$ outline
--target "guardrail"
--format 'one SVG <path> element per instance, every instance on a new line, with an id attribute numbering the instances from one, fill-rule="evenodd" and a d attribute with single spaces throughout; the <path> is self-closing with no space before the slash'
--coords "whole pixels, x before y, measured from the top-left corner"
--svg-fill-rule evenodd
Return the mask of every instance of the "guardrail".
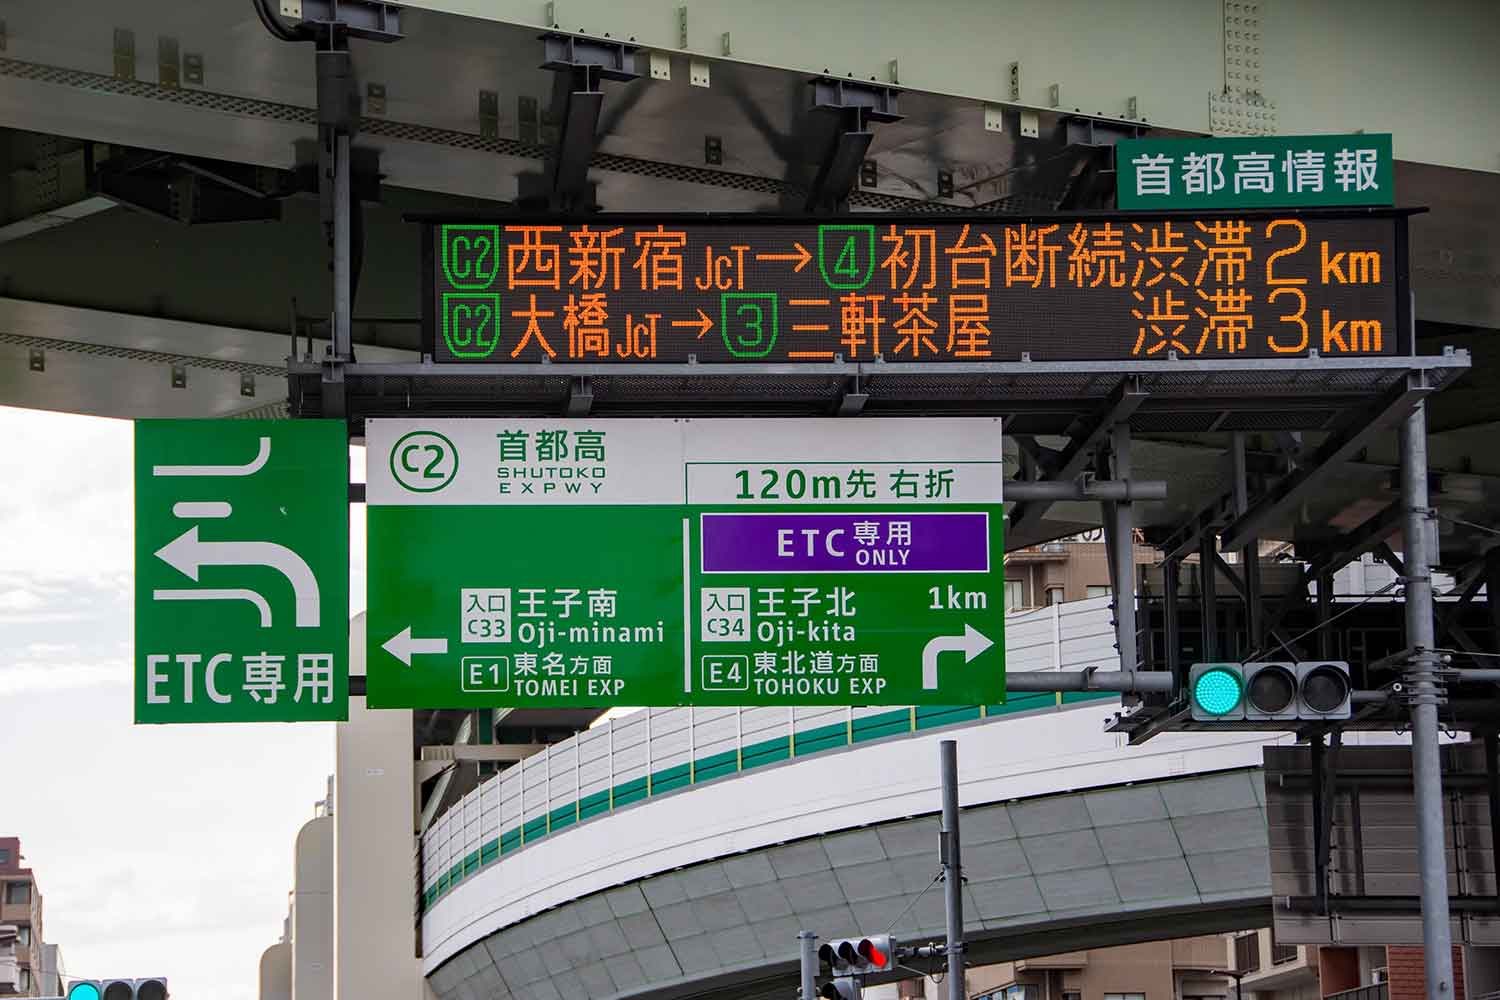
<path id="1" fill-rule="evenodd" d="M 1338 992 L 1327 995 L 1323 1000 L 1388 1000 L 1389 992 L 1387 983 L 1378 983 Z"/>
<path id="2" fill-rule="evenodd" d="M 499 859 L 569 827 L 658 796 L 785 760 L 952 725 L 1118 697 L 1095 693 L 1040 693 L 1011 696 L 1004 705 L 937 707 L 658 708 L 617 717 L 528 758 L 477 787 L 438 818 L 421 837 L 421 910 L 430 908 L 457 885 Z M 1004 639 L 1007 671 L 1072 670 L 1115 663 L 1116 655 L 1108 596 L 1008 615 Z"/>

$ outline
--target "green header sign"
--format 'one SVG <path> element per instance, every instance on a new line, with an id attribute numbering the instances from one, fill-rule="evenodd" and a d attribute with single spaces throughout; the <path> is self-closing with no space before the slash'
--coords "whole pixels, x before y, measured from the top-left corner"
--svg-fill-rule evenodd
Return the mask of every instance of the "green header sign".
<path id="1" fill-rule="evenodd" d="M 1117 202 L 1120 209 L 1138 210 L 1292 208 L 1327 206 L 1391 206 L 1394 202 L 1392 142 L 1389 134 L 1333 135 L 1121 140 L 1116 146 Z"/>
<path id="2" fill-rule="evenodd" d="M 344 720 L 347 716 L 348 632 L 348 445 L 343 421 L 143 420 L 135 424 L 135 720 L 139 723 L 242 722 Z"/>
<path id="3" fill-rule="evenodd" d="M 991 704 L 1003 701 L 1003 585 L 1000 424 L 995 419 L 731 420 L 369 419 L 368 424 L 368 695 L 370 707 Z"/>

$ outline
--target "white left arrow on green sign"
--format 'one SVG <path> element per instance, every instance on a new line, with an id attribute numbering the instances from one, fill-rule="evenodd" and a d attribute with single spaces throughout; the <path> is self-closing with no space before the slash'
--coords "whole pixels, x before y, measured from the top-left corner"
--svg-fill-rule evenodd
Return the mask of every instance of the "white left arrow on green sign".
<path id="1" fill-rule="evenodd" d="M 381 646 L 393 656 L 407 666 L 411 665 L 412 656 L 416 654 L 442 654 L 447 652 L 448 642 L 446 638 L 414 638 L 411 633 L 411 627 L 409 625 Z"/>
<path id="2" fill-rule="evenodd" d="M 298 628 L 317 628 L 320 622 L 320 601 L 317 580 L 306 562 L 289 548 L 275 543 L 248 541 L 212 542 L 199 540 L 198 526 L 194 526 L 155 552 L 156 556 L 194 581 L 198 581 L 200 566 L 266 566 L 280 571 L 292 585 L 295 601 L 295 623 Z"/>

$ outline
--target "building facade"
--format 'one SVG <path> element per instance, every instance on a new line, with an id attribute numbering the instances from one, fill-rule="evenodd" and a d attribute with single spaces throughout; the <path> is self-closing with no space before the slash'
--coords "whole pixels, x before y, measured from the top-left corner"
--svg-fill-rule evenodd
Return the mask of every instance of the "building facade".
<path id="1" fill-rule="evenodd" d="M 23 860 L 19 837 L 0 837 L 0 996 L 43 996 L 43 938 L 42 899 L 34 872 L 20 864 Z"/>
<path id="2" fill-rule="evenodd" d="M 1059 954 L 973 968 L 967 973 L 966 994 L 971 1000 L 1426 1000 L 1422 948 L 1409 946 L 1338 947 L 1279 944 L 1269 928 L 1222 935 L 1202 936 Z M 1454 947 L 1455 1000 L 1496 1000 L 1500 995 L 1500 948 Z M 946 987 L 931 980 L 914 980 L 865 990 L 866 1000 L 945 997 Z"/>
<path id="3" fill-rule="evenodd" d="M 1011 551 L 1005 557 L 1006 610 L 1015 611 L 1109 595 L 1111 591 L 1108 554 L 1100 531 L 1083 534 L 1070 539 L 1048 542 Z M 1137 566 L 1149 566 L 1159 561 L 1155 550 L 1143 545 L 1134 545 L 1134 559 Z"/>
<path id="4" fill-rule="evenodd" d="M 1064 953 L 970 969 L 967 978 L 967 995 L 974 1000 L 1211 1000 L 1222 1000 L 1231 994 L 1232 985 L 1225 971 L 1228 954 L 1225 939 L 1218 934 Z M 928 997 L 942 994 L 929 988 Z"/>
<path id="5" fill-rule="evenodd" d="M 1284 946 L 1275 942 L 1270 929 L 1258 929 L 1229 936 L 1234 965 L 1243 993 L 1257 1000 L 1426 1000 L 1422 947 L 1416 946 L 1380 945 L 1357 946 Z M 1462 1000 L 1491 1000 L 1500 995 L 1500 948 L 1455 947 L 1453 953 L 1454 985 L 1453 996 Z"/>

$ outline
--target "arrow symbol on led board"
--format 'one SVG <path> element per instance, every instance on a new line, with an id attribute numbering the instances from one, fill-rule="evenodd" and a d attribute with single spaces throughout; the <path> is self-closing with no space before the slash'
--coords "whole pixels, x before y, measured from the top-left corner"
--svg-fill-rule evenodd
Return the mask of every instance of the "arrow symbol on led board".
<path id="1" fill-rule="evenodd" d="M 697 339 L 701 339 L 713 327 L 713 321 L 701 308 L 697 308 L 699 320 L 675 320 L 670 322 L 673 327 L 681 327 L 698 328 Z"/>
<path id="2" fill-rule="evenodd" d="M 320 615 L 320 601 L 317 581 L 307 563 L 291 549 L 275 543 L 254 541 L 200 541 L 199 528 L 195 525 L 156 552 L 156 556 L 194 581 L 198 580 L 201 566 L 265 566 L 281 572 L 292 586 L 295 600 L 295 623 L 297 627 L 318 627 Z M 238 598 L 242 595 L 237 592 L 224 592 L 221 596 Z"/>
<path id="3" fill-rule="evenodd" d="M 793 269 L 794 273 L 800 272 L 812 259 L 812 254 L 807 248 L 798 242 L 794 242 L 793 245 L 799 253 L 777 254 L 755 254 L 756 259 L 766 261 L 797 261 Z"/>
<path id="4" fill-rule="evenodd" d="M 922 686 L 924 690 L 934 690 L 938 689 L 937 664 L 939 655 L 944 652 L 955 651 L 963 651 L 966 664 L 992 646 L 993 642 L 972 626 L 966 623 L 964 634 L 960 636 L 939 636 L 929 640 L 923 649 L 922 660 Z"/>
<path id="5" fill-rule="evenodd" d="M 447 652 L 449 641 L 445 638 L 414 638 L 411 633 L 411 627 L 409 625 L 381 646 L 406 666 L 410 666 L 414 654 L 442 654 Z"/>

